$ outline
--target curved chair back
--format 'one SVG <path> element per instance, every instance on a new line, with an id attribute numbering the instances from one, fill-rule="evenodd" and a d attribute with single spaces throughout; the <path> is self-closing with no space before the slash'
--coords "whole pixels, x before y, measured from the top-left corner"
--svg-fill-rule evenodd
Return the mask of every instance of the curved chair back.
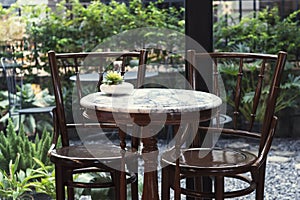
<path id="1" fill-rule="evenodd" d="M 276 101 L 280 88 L 280 83 L 287 55 L 285 52 L 279 52 L 278 55 L 232 52 L 200 53 L 190 50 L 187 55 L 188 65 L 188 79 L 191 85 L 195 87 L 197 68 L 206 67 L 212 67 L 213 71 L 213 93 L 219 96 L 226 93 L 223 100 L 227 105 L 227 113 L 232 119 L 232 123 L 226 124 L 222 131 L 224 133 L 249 137 L 261 138 L 260 151 L 261 151 L 265 143 L 266 138 L 270 132 L 272 121 L 275 115 L 276 107 Z M 255 124 L 262 124 L 258 129 Z"/>
<path id="2" fill-rule="evenodd" d="M 195 88 L 198 75 L 198 69 L 202 68 L 206 69 L 211 67 L 213 74 L 209 77 L 203 77 L 213 84 L 207 87 L 211 89 L 211 92 L 221 97 L 227 108 L 221 107 L 217 112 L 215 123 L 201 123 L 198 128 L 201 139 L 196 138 L 191 148 L 189 147 L 182 149 L 181 146 L 182 135 L 176 142 L 175 148 L 167 152 L 162 155 L 162 162 L 167 165 L 162 171 L 163 176 L 162 191 L 162 199 L 168 199 L 170 196 L 170 188 L 174 188 L 176 200 L 180 199 L 182 193 L 189 197 L 222 200 L 226 198 L 245 196 L 256 190 L 256 200 L 262 200 L 264 197 L 264 188 L 266 161 L 276 129 L 277 117 L 275 116 L 280 84 L 287 56 L 286 52 L 280 52 L 276 55 L 251 53 L 231 52 L 198 53 L 192 50 L 187 52 L 187 77 L 192 88 Z M 219 117 L 225 114 L 231 117 L 232 121 L 221 125 Z M 228 180 L 233 181 L 238 181 L 239 187 L 227 189 Z M 185 186 L 180 183 L 183 178 L 187 178 L 187 183 Z M 239 142 L 237 146 L 228 146 L 236 141 Z M 242 140 L 236 140 L 236 137 L 246 137 Z M 259 128 L 255 127 L 257 122 L 261 125 Z M 249 151 L 245 146 L 253 147 Z M 228 138 L 228 143 L 221 143 Z M 221 134 L 226 135 L 219 140 Z M 253 152 L 256 147 L 257 156 Z M 214 185 L 210 180 L 214 179 Z M 175 156 L 176 160 L 172 160 Z M 187 130 L 185 134 L 189 133 Z"/>
<path id="3" fill-rule="evenodd" d="M 22 65 L 18 63 L 13 57 L 9 58 L 3 57 L 1 59 L 1 63 L 3 70 L 4 75 L 6 79 L 7 85 L 8 96 L 9 106 L 9 117 L 14 117 L 14 116 L 18 117 L 18 125 L 16 129 L 19 129 L 22 123 L 29 124 L 25 129 L 28 133 L 37 134 L 36 126 L 38 119 L 36 114 L 48 114 L 52 117 L 52 111 L 54 107 L 52 106 L 45 106 L 41 107 L 37 106 L 32 103 L 28 102 L 22 98 L 24 94 L 23 87 L 23 80 Z M 22 118 L 21 115 L 28 117 L 28 121 L 26 118 Z"/>
<path id="4" fill-rule="evenodd" d="M 53 51 L 49 51 L 48 56 L 52 77 L 53 86 L 56 103 L 56 114 L 58 124 L 56 126 L 60 132 L 62 137 L 62 146 L 69 146 L 69 140 L 67 127 L 70 122 L 66 114 L 67 109 L 73 112 L 73 116 L 82 117 L 83 111 L 80 107 L 79 102 L 81 97 L 91 91 L 87 88 L 84 87 L 92 86 L 92 92 L 97 92 L 102 81 L 103 75 L 107 68 L 115 70 L 113 63 L 117 60 L 121 61 L 121 68 L 117 70 L 124 76 L 126 66 L 130 59 L 135 59 L 139 60 L 139 66 L 137 83 L 137 87 L 142 85 L 145 72 L 144 65 L 147 59 L 147 52 L 144 50 L 133 52 L 97 52 L 75 53 L 56 53 Z M 84 85 L 81 79 L 81 74 L 94 73 L 99 75 L 97 81 Z M 77 95 L 71 95 L 71 98 L 67 98 L 67 94 L 71 92 L 71 94 L 73 89 Z M 64 84 L 72 84 L 70 88 L 63 87 Z M 74 81 L 70 80 L 70 74 L 75 77 Z M 76 105 L 78 109 L 73 109 Z M 74 114 L 75 110 L 79 113 Z M 72 120 L 71 123 L 75 123 Z"/>
<path id="5" fill-rule="evenodd" d="M 14 58 L 10 58 L 2 57 L 1 60 L 1 64 L 3 71 L 4 76 L 6 80 L 8 93 L 9 107 L 9 117 L 10 117 L 14 115 L 18 115 L 17 111 L 21 109 L 22 107 L 22 99 L 21 90 L 23 82 L 23 77 L 21 73 L 17 72 L 21 65 L 18 64 Z"/>

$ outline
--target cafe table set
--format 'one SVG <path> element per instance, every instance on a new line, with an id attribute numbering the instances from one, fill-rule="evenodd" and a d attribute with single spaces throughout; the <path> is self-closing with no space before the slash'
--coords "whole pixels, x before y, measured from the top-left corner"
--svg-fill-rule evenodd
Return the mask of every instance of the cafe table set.
<path id="1" fill-rule="evenodd" d="M 156 135 L 163 126 L 168 125 L 176 126 L 182 129 L 188 124 L 197 124 L 200 122 L 209 120 L 214 116 L 222 102 L 220 98 L 213 94 L 199 91 L 182 89 L 148 88 L 143 88 L 139 89 L 131 89 L 127 92 L 115 94 L 111 93 L 99 92 L 89 94 L 83 97 L 80 101 L 81 106 L 85 108 L 84 116 L 87 118 L 92 118 L 96 117 L 99 122 L 104 123 L 116 123 L 120 128 L 124 124 L 132 125 L 142 130 L 138 136 L 142 143 L 142 148 L 141 152 L 144 162 L 143 169 L 144 173 L 143 178 L 144 181 L 142 199 L 159 199 L 158 184 L 159 149 L 157 143 Z"/>

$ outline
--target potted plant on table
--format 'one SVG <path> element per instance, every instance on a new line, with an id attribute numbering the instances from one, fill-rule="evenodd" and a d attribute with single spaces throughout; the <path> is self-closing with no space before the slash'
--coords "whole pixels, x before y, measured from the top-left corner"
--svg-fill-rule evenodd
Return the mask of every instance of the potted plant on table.
<path id="1" fill-rule="evenodd" d="M 104 77 L 104 78 L 101 85 L 100 86 L 100 90 L 105 93 L 108 94 L 114 94 L 118 95 L 131 94 L 133 90 L 134 86 L 130 83 L 124 82 L 124 80 L 120 73 L 113 71 L 109 71 Z"/>
<path id="2" fill-rule="evenodd" d="M 103 84 L 110 85 L 117 85 L 123 83 L 124 79 L 123 81 L 123 78 L 120 73 L 119 73 L 115 71 L 109 71 L 105 76 L 103 81 L 102 82 Z"/>

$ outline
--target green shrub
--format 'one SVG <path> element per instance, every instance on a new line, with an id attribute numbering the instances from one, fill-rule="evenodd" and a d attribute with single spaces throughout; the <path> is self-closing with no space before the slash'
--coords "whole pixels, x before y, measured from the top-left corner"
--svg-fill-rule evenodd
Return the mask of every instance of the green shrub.
<path id="1" fill-rule="evenodd" d="M 0 142 L 1 140 L 0 147 L 0 169 L 2 169 L 9 173 L 9 169 L 8 167 L 11 160 L 15 160 L 18 154 L 20 154 L 20 160 L 18 166 L 18 170 L 22 170 L 24 171 L 28 168 L 34 169 L 36 167 L 36 163 L 34 161 L 34 157 L 42 161 L 45 165 L 49 165 L 51 160 L 47 157 L 47 153 L 50 147 L 51 143 L 51 136 L 49 132 L 44 131 L 41 136 L 41 139 L 37 134 L 33 141 L 30 141 L 28 137 L 25 133 L 22 124 L 18 133 L 14 130 L 14 126 L 10 118 L 8 124 L 5 134 L 2 130 L 0 133 Z"/>
<path id="2" fill-rule="evenodd" d="M 34 185 L 35 192 L 39 193 L 43 193 L 48 195 L 55 199 L 56 192 L 55 181 L 55 174 L 54 165 L 46 165 L 38 159 L 37 158 L 33 158 L 36 163 L 38 166 L 38 168 L 33 170 L 33 174 L 36 175 L 40 176 L 40 178 L 39 179 L 35 179 L 33 183 Z"/>
<path id="3" fill-rule="evenodd" d="M 54 104 L 54 96 L 49 94 L 48 89 L 44 89 L 36 94 L 31 83 L 27 83 L 22 85 L 22 90 L 18 87 L 17 97 L 22 99 L 22 108 L 35 107 L 44 107 L 49 106 Z M 20 121 L 23 125 L 24 130 L 26 134 L 42 133 L 45 129 L 48 131 L 52 130 L 52 120 L 50 116 L 45 118 L 46 117 L 40 117 L 41 115 L 45 116 L 45 112 L 41 114 L 33 114 L 21 115 L 21 119 Z M 9 107 L 8 102 L 8 95 L 7 91 L 0 91 L 0 100 L 1 104 L 0 109 L 0 122 L 4 123 L 6 124 L 9 117 L 9 113 L 8 111 Z M 19 114 L 11 116 L 13 123 L 14 121 L 15 130 L 18 130 L 20 126 L 19 121 Z M 11 107 L 12 110 L 17 108 Z M 17 112 L 17 109 L 12 112 Z"/>
<path id="4" fill-rule="evenodd" d="M 55 188 L 54 173 L 53 166 L 45 166 L 42 162 L 35 158 L 34 157 L 34 161 L 40 166 L 36 169 L 28 168 L 24 171 L 22 170 L 18 170 L 21 157 L 18 153 L 14 162 L 11 160 L 9 163 L 9 173 L 4 170 L 0 169 L 0 195 L 1 199 L 17 200 L 26 199 L 34 199 L 33 196 L 37 193 L 43 193 L 48 195 L 54 198 L 55 194 Z"/>
<path id="5" fill-rule="evenodd" d="M 45 54 L 50 50 L 54 50 L 57 52 L 73 52 L 90 51 L 107 38 L 122 32 L 133 29 L 144 27 L 158 27 L 171 29 L 184 33 L 183 9 L 177 9 L 173 7 L 167 8 L 159 8 L 158 5 L 163 1 L 152 2 L 146 5 L 140 0 L 131 0 L 128 5 L 113 0 L 108 5 L 99 1 L 92 1 L 88 6 L 84 6 L 77 0 L 71 0 L 67 1 L 73 6 L 68 6 L 64 0 L 56 4 L 56 9 L 52 10 L 47 7 L 24 7 L 22 10 L 26 19 L 27 25 L 26 32 L 28 35 L 28 40 L 31 44 L 35 44 L 35 48 L 31 55 L 31 59 L 36 61 L 35 66 L 41 66 L 47 62 Z M 44 14 L 47 13 L 46 19 L 40 20 Z"/>
<path id="6" fill-rule="evenodd" d="M 249 16 L 245 16 L 240 20 L 235 20 L 233 16 L 221 16 L 218 21 L 219 22 L 214 23 L 214 48 L 220 51 L 231 51 L 242 45 L 251 52 L 255 52 L 276 54 L 279 50 L 288 51 L 289 60 L 299 60 L 298 56 L 300 48 L 299 25 L 299 21 L 296 17 L 300 14 L 300 10 L 294 12 L 284 18 L 279 17 L 279 8 L 275 7 L 271 9 L 267 8 L 262 10 L 257 13 L 257 17 L 253 17 L 253 13 L 249 14 Z"/>
<path id="7" fill-rule="evenodd" d="M 247 63 L 246 68 L 243 74 L 242 85 L 245 87 L 242 87 L 241 91 L 244 95 L 242 99 L 243 106 L 239 108 L 239 112 L 244 116 L 246 121 L 250 121 L 251 117 L 248 113 L 250 113 L 253 105 L 253 100 L 255 93 L 254 91 L 256 80 L 258 76 L 259 70 L 257 67 L 260 63 L 256 61 Z M 277 100 L 275 111 L 277 113 L 282 110 L 288 108 L 297 108 L 299 105 L 297 101 L 299 97 L 300 83 L 300 76 L 296 76 L 288 73 L 282 82 L 280 86 L 280 91 Z M 219 64 L 220 71 L 222 74 L 222 79 L 227 82 L 226 87 L 227 95 L 232 97 L 235 90 L 236 85 L 235 81 L 234 81 L 239 73 L 239 67 L 237 63 L 227 62 L 228 63 Z M 256 115 L 256 120 L 261 123 L 263 119 L 263 114 L 266 108 L 266 103 L 260 103 L 258 107 Z M 262 97 L 261 101 L 266 102 L 267 97 L 269 90 L 269 86 L 264 85 L 262 89 Z M 231 99 L 227 99 L 229 105 L 233 107 L 235 106 L 235 102 Z M 266 76 L 264 82 L 271 81 L 269 77 L 269 73 L 264 75 Z"/>

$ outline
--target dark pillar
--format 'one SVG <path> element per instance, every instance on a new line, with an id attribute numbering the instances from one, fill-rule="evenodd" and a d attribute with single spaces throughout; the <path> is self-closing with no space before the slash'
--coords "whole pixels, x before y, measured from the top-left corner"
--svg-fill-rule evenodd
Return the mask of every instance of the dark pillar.
<path id="1" fill-rule="evenodd" d="M 186 35 L 190 37 L 194 40 L 208 52 L 213 52 L 213 29 L 212 31 L 213 23 L 213 19 L 212 0 L 185 0 L 185 8 L 186 12 L 185 17 L 186 28 L 185 26 Z M 212 87 L 212 67 L 207 66 L 209 67 L 198 69 L 199 73 L 196 77 L 196 90 L 207 91 L 211 91 Z M 197 189 L 203 190 L 209 192 L 212 188 L 212 183 L 209 177 L 203 177 L 202 182 L 199 186 L 199 180 L 187 179 L 187 187 Z M 186 50 L 191 49 L 198 51 L 204 51 L 200 48 L 189 40 L 186 40 Z M 186 198 L 190 200 L 194 198 Z"/>
<path id="2" fill-rule="evenodd" d="M 212 38 L 212 21 L 213 17 L 212 13 L 212 0 L 186 0 L 185 4 L 186 6 L 186 11 L 185 15 L 186 23 L 186 34 L 191 37 L 204 47 L 207 51 L 212 51 L 213 47 Z"/>
<path id="3" fill-rule="evenodd" d="M 208 52 L 213 52 L 213 33 L 212 31 L 213 21 L 212 0 L 185 0 L 185 8 L 186 12 L 185 17 L 186 28 L 185 26 L 186 35 L 190 37 L 196 41 Z M 212 88 L 210 88 L 211 83 L 204 83 L 202 76 L 212 76 L 212 69 L 203 69 L 200 72 L 199 78 L 197 78 L 197 90 L 207 91 Z M 198 50 L 193 43 L 186 42 L 186 49 L 193 49 Z"/>

